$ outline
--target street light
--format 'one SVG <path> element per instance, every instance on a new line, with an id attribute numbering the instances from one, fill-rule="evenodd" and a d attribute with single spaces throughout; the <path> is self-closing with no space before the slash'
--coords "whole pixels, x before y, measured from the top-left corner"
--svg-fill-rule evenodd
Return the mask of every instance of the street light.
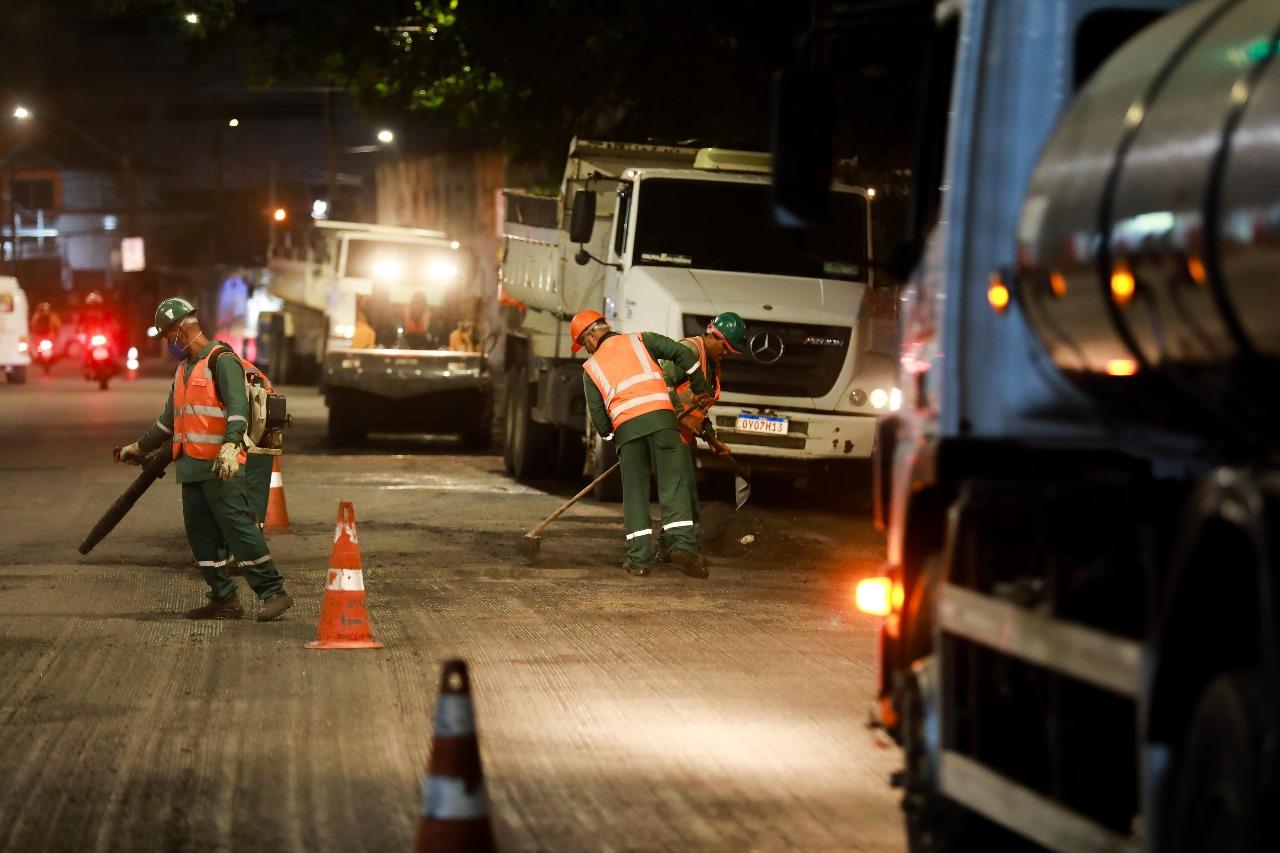
<path id="1" fill-rule="evenodd" d="M 188 24 L 195 25 L 200 24 L 200 17 L 198 13 L 190 12 L 184 15 L 184 19 Z"/>
<path id="2" fill-rule="evenodd" d="M 272 217 L 275 222 L 284 222 L 287 217 L 287 212 L 285 208 L 281 207 L 277 207 L 272 213 Z"/>
<path id="3" fill-rule="evenodd" d="M 234 128 L 239 126 L 239 122 L 238 118 L 231 118 L 228 122 L 228 126 Z"/>
<path id="4" fill-rule="evenodd" d="M 24 106 L 18 105 L 12 112 L 13 117 L 19 120 L 27 120 L 33 117 L 33 113 L 29 109 Z"/>
<path id="5" fill-rule="evenodd" d="M 383 144 L 391 144 L 394 140 L 394 134 L 390 129 L 383 129 L 379 130 L 376 137 L 379 142 Z"/>

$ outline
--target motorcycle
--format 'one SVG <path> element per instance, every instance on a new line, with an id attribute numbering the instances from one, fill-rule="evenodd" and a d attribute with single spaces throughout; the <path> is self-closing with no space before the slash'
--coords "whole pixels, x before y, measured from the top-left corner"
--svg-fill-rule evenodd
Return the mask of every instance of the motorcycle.
<path id="1" fill-rule="evenodd" d="M 53 338 L 47 335 L 40 335 L 35 338 L 35 343 L 31 353 L 32 362 L 39 365 L 45 375 L 49 375 L 53 364 L 56 358 Z"/>
<path id="2" fill-rule="evenodd" d="M 120 373 L 121 366 L 116 344 L 107 335 L 100 333 L 92 333 L 89 338 L 85 354 L 85 378 L 98 383 L 100 390 L 107 391 L 110 379 Z"/>

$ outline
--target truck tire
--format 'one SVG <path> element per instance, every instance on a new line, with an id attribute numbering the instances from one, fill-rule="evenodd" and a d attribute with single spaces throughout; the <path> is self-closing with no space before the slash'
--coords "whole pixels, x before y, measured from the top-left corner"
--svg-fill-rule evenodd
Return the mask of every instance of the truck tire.
<path id="1" fill-rule="evenodd" d="M 1267 837 L 1263 815 L 1265 770 L 1263 757 L 1261 679 L 1257 672 L 1238 672 L 1215 677 L 1203 690 L 1191 719 L 1173 778 L 1174 806 L 1170 814 L 1171 831 L 1166 834 L 1174 853 L 1224 850 L 1246 851 L 1272 849 L 1277 839 Z"/>
<path id="2" fill-rule="evenodd" d="M 616 449 L 612 442 L 606 442 L 595 430 L 588 415 L 587 420 L 587 476 L 593 480 L 618 461 Z M 602 503 L 617 503 L 622 501 L 622 483 L 621 472 L 617 471 L 596 485 L 592 492 L 593 499 Z"/>
<path id="3" fill-rule="evenodd" d="M 553 433 L 551 427 L 535 422 L 532 417 L 533 387 L 530 383 L 527 369 L 522 367 L 513 372 L 507 390 L 504 441 L 504 462 L 507 472 L 519 480 L 533 479 L 545 475 L 550 467 Z"/>
<path id="4" fill-rule="evenodd" d="M 13 384 L 25 384 L 27 380 L 27 366 L 16 366 L 11 368 L 7 380 Z"/>
<path id="5" fill-rule="evenodd" d="M 367 440 L 368 428 L 358 417 L 352 413 L 343 411 L 335 407 L 330 407 L 328 411 L 327 431 L 329 443 L 334 446 L 347 446 L 363 444 Z"/>

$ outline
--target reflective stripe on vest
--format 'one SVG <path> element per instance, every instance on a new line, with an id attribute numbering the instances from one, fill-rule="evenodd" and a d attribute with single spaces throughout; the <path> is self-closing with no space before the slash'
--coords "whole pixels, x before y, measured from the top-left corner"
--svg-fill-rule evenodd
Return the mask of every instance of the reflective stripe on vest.
<path id="1" fill-rule="evenodd" d="M 228 423 L 227 411 L 218 397 L 210 356 L 217 352 L 216 347 L 192 367 L 189 377 L 184 377 L 185 364 L 179 364 L 176 371 L 173 392 L 174 430 L 172 440 L 173 457 L 177 459 L 182 453 L 195 459 L 216 460 L 224 438 Z M 242 465 L 248 458 L 242 447 L 237 455 Z"/>
<path id="2" fill-rule="evenodd" d="M 702 337 L 698 337 L 682 339 L 681 343 L 693 345 L 699 357 L 698 363 L 686 371 L 687 378 L 676 387 L 676 394 L 681 406 L 680 411 L 692 409 L 696 395 L 692 389 L 691 375 L 699 366 L 705 378 L 710 381 L 705 343 Z M 686 443 L 691 443 L 695 432 L 700 432 L 707 412 L 700 408 L 695 408 L 681 419 L 682 425 L 681 433 Z M 710 390 L 710 397 L 713 403 L 720 398 L 720 371 L 717 369 L 714 386 Z"/>
<path id="3" fill-rule="evenodd" d="M 639 334 L 618 334 L 606 338 L 584 365 L 588 375 L 602 395 L 615 431 L 629 419 L 655 411 L 674 411 L 662 372 L 646 348 Z"/>

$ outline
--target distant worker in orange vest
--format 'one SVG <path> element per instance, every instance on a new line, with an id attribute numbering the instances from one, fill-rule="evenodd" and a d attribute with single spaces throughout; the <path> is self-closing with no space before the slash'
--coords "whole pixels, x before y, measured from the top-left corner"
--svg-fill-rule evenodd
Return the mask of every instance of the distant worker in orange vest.
<path id="1" fill-rule="evenodd" d="M 159 419 L 139 440 L 117 451 L 116 461 L 142 465 L 148 454 L 168 442 L 171 446 L 177 482 L 181 485 L 184 523 L 195 561 L 210 588 L 208 604 L 186 612 L 190 619 L 231 619 L 244 615 L 235 584 L 228 574 L 226 557 L 218 553 L 224 542 L 236 559 L 247 581 L 261 601 L 257 621 L 276 620 L 293 604 L 252 515 L 244 470 L 247 459 L 243 438 L 248 427 L 249 408 L 243 364 L 227 345 L 206 338 L 195 316 L 197 308 L 184 298 L 169 298 L 158 306 L 154 326 L 168 343 L 170 354 L 180 360 L 168 400 Z"/>
<path id="2" fill-rule="evenodd" d="M 403 323 L 402 327 L 407 346 L 412 349 L 429 349 L 432 344 L 430 330 L 432 312 L 427 303 L 426 295 L 420 291 L 416 291 L 412 296 L 409 303 L 404 310 Z"/>
<path id="3" fill-rule="evenodd" d="M 700 504 L 697 492 L 695 458 L 697 437 L 702 436 L 717 455 L 729 452 L 716 438 L 713 420 L 708 417 L 709 408 L 721 397 L 721 363 L 728 354 L 741 354 L 746 348 L 745 323 L 736 312 L 721 312 L 708 324 L 703 335 L 683 338 L 678 343 L 694 352 L 711 389 L 702 406 L 695 405 L 696 396 L 689 375 L 672 361 L 664 360 L 661 364 L 674 404 L 679 412 L 689 411 L 680 421 L 680 436 L 687 450 L 685 455 L 687 467 L 686 478 L 690 488 L 690 497 L 695 525 L 700 521 Z M 668 536 L 660 537 L 658 552 L 660 560 L 664 560 L 669 549 Z"/>
<path id="4" fill-rule="evenodd" d="M 620 461 L 623 484 L 623 512 L 627 544 L 625 567 L 632 575 L 647 576 L 652 568 L 656 545 L 649 504 L 651 470 L 656 475 L 663 533 L 670 540 L 670 559 L 691 577 L 708 577 L 705 561 L 700 557 L 691 501 L 692 486 L 686 482 L 686 453 L 677 430 L 676 414 L 658 360 L 667 358 L 689 375 L 694 395 L 704 395 L 708 387 L 695 353 L 664 336 L 653 333 L 620 334 L 612 330 L 599 312 L 582 310 L 571 321 L 572 351 L 585 347 L 592 355 L 584 364 L 584 388 L 586 406 L 596 431 L 607 441 L 614 441 Z"/>

